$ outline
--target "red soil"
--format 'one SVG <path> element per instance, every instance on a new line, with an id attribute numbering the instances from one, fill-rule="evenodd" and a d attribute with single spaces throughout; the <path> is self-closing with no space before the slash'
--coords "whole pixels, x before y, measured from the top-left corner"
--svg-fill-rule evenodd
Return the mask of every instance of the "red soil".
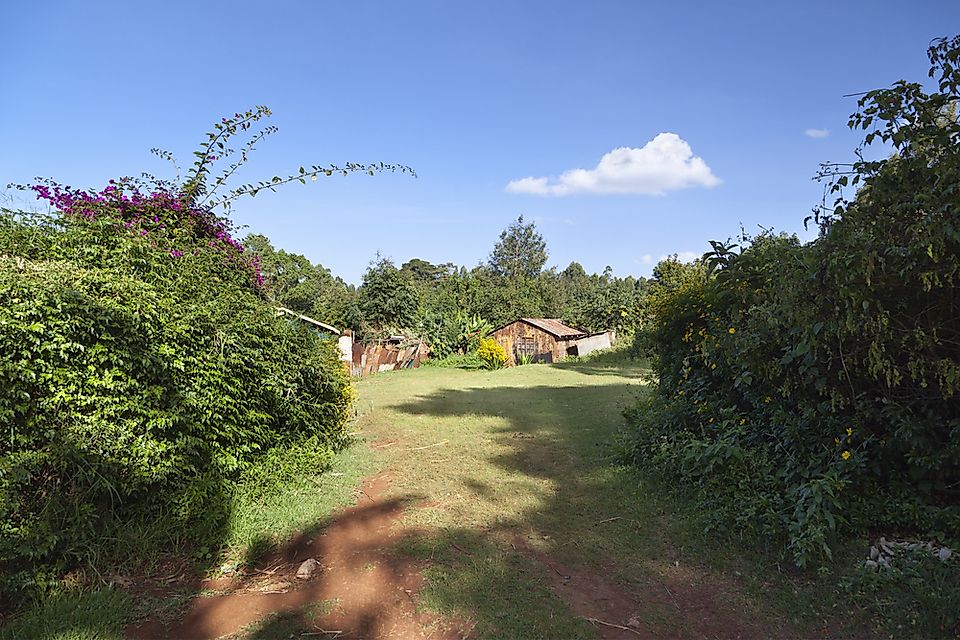
<path id="1" fill-rule="evenodd" d="M 365 481 L 359 504 L 341 511 L 326 528 L 312 536 L 300 535 L 263 561 L 262 569 L 241 577 L 203 581 L 198 587 L 213 594 L 195 597 L 185 614 L 172 625 L 153 619 L 127 629 L 127 637 L 140 640 L 183 639 L 209 639 L 238 633 L 246 627 L 263 629 L 275 614 L 294 615 L 303 629 L 315 637 L 379 639 L 393 638 L 446 640 L 465 636 L 434 618 L 416 611 L 413 599 L 424 582 L 415 564 L 390 553 L 390 549 L 403 533 L 395 526 L 404 509 L 402 502 L 395 499 L 382 499 L 390 483 L 389 476 L 379 475 Z M 301 563 L 311 557 L 321 564 L 309 580 L 297 579 L 296 572 Z"/>

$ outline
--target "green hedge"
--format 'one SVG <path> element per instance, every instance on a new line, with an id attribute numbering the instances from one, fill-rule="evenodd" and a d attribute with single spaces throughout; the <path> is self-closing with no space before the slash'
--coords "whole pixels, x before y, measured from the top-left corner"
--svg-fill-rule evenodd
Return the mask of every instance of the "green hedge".
<path id="1" fill-rule="evenodd" d="M 96 563 L 131 540 L 131 530 L 150 537 L 138 543 L 159 548 L 176 544 L 215 546 L 222 540 L 235 484 L 252 474 L 259 482 L 264 460 L 280 467 L 289 451 L 299 464 L 317 471 L 344 442 L 352 392 L 335 344 L 321 339 L 298 323 L 279 317 L 258 282 L 256 267 L 229 236 L 225 222 L 194 208 L 173 196 L 118 199 L 108 196 L 80 199 L 93 214 L 78 215 L 77 203 L 46 219 L 8 213 L 0 218 L 0 491 L 0 573 L 8 596 L 39 586 L 77 563 Z"/>
<path id="2" fill-rule="evenodd" d="M 941 93 L 924 94 L 919 86 L 906 83 L 865 95 L 851 123 L 867 130 L 897 147 L 897 154 L 885 160 L 825 169 L 840 200 L 833 210 L 820 213 L 821 237 L 805 246 L 786 236 L 764 235 L 743 249 L 716 243 L 704 262 L 711 270 L 691 268 L 675 287 L 657 285 L 650 299 L 651 323 L 637 345 L 653 353 L 660 384 L 655 398 L 630 410 L 629 452 L 634 461 L 692 491 L 714 527 L 773 542 L 801 566 L 830 556 L 832 545 L 841 535 L 879 531 L 956 542 L 960 524 L 960 196 L 960 131 L 955 112 L 960 72 L 943 60 L 960 58 L 960 40 L 954 38 L 930 49 L 935 72 L 942 72 Z M 854 200 L 842 200 L 842 188 L 860 184 Z"/>

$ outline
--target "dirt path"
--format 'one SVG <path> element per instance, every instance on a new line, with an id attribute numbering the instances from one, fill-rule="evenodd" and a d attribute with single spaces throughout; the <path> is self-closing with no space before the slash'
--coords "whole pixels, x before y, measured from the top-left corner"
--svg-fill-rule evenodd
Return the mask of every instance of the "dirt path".
<path id="1" fill-rule="evenodd" d="M 381 471 L 363 484 L 356 505 L 343 510 L 323 530 L 297 538 L 257 564 L 258 570 L 242 576 L 199 583 L 198 594 L 174 621 L 154 619 L 126 630 L 130 638 L 386 638 L 439 639 L 497 637 L 522 638 L 750 638 L 798 636 L 760 602 L 748 596 L 737 579 L 695 562 L 678 546 L 670 515 L 628 470 L 613 468 L 597 446 L 612 439 L 623 406 L 642 392 L 636 369 L 529 367 L 494 373 L 424 370 L 380 376 L 360 383 L 361 430 L 378 453 Z M 320 563 L 310 580 L 297 579 L 297 569 L 310 557 Z"/>
<path id="2" fill-rule="evenodd" d="M 414 601 L 424 581 L 415 562 L 390 552 L 403 530 L 397 525 L 406 506 L 402 500 L 388 497 L 391 477 L 382 473 L 367 479 L 360 491 L 359 503 L 340 512 L 326 528 L 312 536 L 299 536 L 259 563 L 260 568 L 245 576 L 203 581 L 200 585 L 201 597 L 195 598 L 183 616 L 171 624 L 152 619 L 127 629 L 127 637 L 148 640 L 165 638 L 190 640 L 238 636 L 261 638 L 300 636 L 354 638 L 455 639 L 466 635 L 452 625 L 416 610 Z M 297 578 L 298 567 L 311 558 L 320 564 L 309 579 Z"/>

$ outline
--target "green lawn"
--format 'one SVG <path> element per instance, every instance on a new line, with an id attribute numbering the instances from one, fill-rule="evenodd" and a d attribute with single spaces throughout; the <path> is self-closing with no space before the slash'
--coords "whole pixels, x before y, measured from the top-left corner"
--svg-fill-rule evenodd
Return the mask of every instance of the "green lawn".
<path id="1" fill-rule="evenodd" d="M 586 363 L 553 366 L 531 365 L 493 372 L 438 369 L 394 372 L 365 379 L 359 384 L 360 430 L 381 451 L 396 494 L 419 506 L 408 510 L 404 524 L 418 532 L 404 540 L 399 551 L 422 559 L 428 581 L 420 605 L 443 615 L 469 621 L 479 637 L 597 637 L 599 631 L 571 606 L 550 572 L 578 572 L 570 584 L 588 592 L 613 588 L 634 601 L 642 632 L 673 637 L 705 637 L 735 633 L 796 634 L 796 624 L 808 629 L 815 620 L 790 620 L 783 612 L 795 608 L 790 583 L 772 584 L 754 574 L 777 570 L 754 559 L 747 561 L 699 534 L 693 518 L 674 513 L 674 507 L 630 468 L 615 465 L 613 444 L 623 424 L 622 409 L 646 391 L 641 363 Z M 623 619 L 605 621 L 623 625 Z"/>

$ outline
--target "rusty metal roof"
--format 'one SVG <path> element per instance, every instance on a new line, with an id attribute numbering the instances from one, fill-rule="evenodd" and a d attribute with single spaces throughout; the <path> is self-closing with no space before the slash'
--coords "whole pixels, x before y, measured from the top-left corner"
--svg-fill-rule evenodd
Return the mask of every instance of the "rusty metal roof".
<path id="1" fill-rule="evenodd" d="M 520 318 L 520 320 L 536 327 L 556 337 L 561 339 L 573 337 L 580 337 L 588 334 L 578 329 L 565 325 L 558 319 L 532 318 Z"/>

